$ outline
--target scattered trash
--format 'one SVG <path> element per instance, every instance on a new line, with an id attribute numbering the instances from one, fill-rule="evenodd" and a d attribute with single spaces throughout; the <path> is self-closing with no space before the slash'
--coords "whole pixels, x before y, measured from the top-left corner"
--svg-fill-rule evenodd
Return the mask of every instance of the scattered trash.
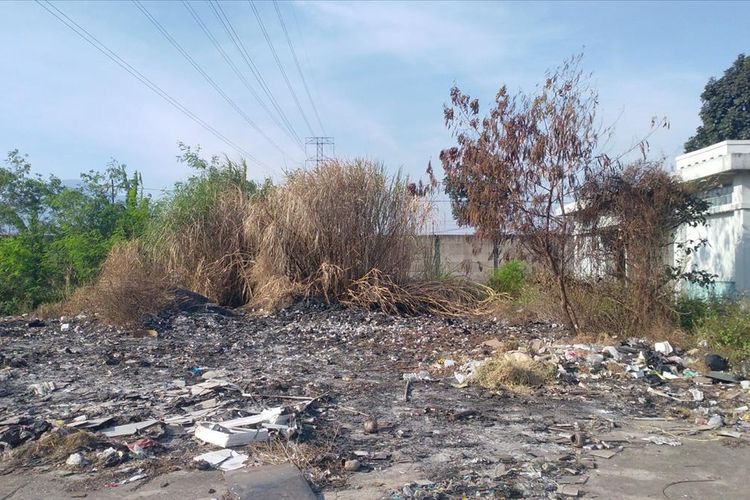
<path id="1" fill-rule="evenodd" d="M 569 497 L 578 497 L 580 494 L 580 490 L 576 486 L 570 485 L 561 485 L 558 491 L 562 496 Z"/>
<path id="2" fill-rule="evenodd" d="M 33 391 L 37 396 L 43 397 L 57 389 L 56 383 L 49 381 L 46 382 L 38 383 L 29 385 L 29 389 Z"/>
<path id="3" fill-rule="evenodd" d="M 658 342 L 654 344 L 654 350 L 659 353 L 666 355 L 668 355 L 675 351 L 674 350 L 670 343 L 667 341 L 663 341 L 665 342 Z"/>
<path id="4" fill-rule="evenodd" d="M 607 346 L 602 349 L 602 353 L 608 356 L 612 359 L 616 361 L 618 361 L 622 358 L 620 354 L 615 347 L 611 346 Z"/>
<path id="5" fill-rule="evenodd" d="M 120 481 L 119 485 L 120 484 L 127 484 L 141 480 L 145 479 L 149 477 L 148 474 L 143 473 L 139 473 L 127 479 Z"/>
<path id="6" fill-rule="evenodd" d="M 741 439 L 743 435 L 739 432 L 732 431 L 728 431 L 724 430 L 726 431 L 721 431 L 717 432 L 717 435 L 724 437 L 730 437 L 736 439 Z"/>
<path id="7" fill-rule="evenodd" d="M 346 460 L 344 464 L 344 468 L 346 471 L 355 472 L 359 470 L 361 466 L 360 461 L 356 459 L 352 459 L 350 460 Z"/>
<path id="8" fill-rule="evenodd" d="M 66 461 L 66 464 L 70 466 L 80 466 L 84 465 L 88 463 L 81 453 L 72 453 Z"/>
<path id="9" fill-rule="evenodd" d="M 414 498 L 516 496 L 539 498 L 568 496 L 582 496 L 587 472 L 631 446 L 677 446 L 699 432 L 722 437 L 725 445 L 739 445 L 750 436 L 750 380 L 736 385 L 718 384 L 747 377 L 739 363 L 706 377 L 708 370 L 688 369 L 703 361 L 702 354 L 623 337 L 614 345 L 571 343 L 566 333 L 540 321 L 511 325 L 505 319 L 411 318 L 307 303 L 295 304 L 274 314 L 227 317 L 204 313 L 158 317 L 138 328 L 160 332 L 155 337 L 100 325 L 93 319 L 66 319 L 73 334 L 60 336 L 58 321 L 30 330 L 27 319 L 0 319 L 3 348 L 0 354 L 0 397 L 6 411 L 0 417 L 0 451 L 48 449 L 47 434 L 65 444 L 35 460 L 63 475 L 81 472 L 101 486 L 126 488 L 127 480 L 139 485 L 159 473 L 152 465 L 191 462 L 198 469 L 228 470 L 296 455 L 310 464 L 309 479 L 322 491 L 356 476 L 356 471 L 399 470 L 406 449 L 432 481 L 405 480 L 390 496 L 402 495 L 405 485 Z M 514 395 L 504 388 L 491 392 L 478 387 L 456 390 L 475 380 L 489 350 L 503 351 L 497 357 L 539 362 L 549 369 L 550 381 Z M 473 447 L 461 447 L 459 462 L 436 468 L 431 458 L 460 444 L 472 443 Z M 301 439 L 254 448 L 252 453 L 233 446 L 299 434 Z M 513 406 L 511 425 L 493 425 L 498 403 Z M 334 438 L 335 445 L 322 454 L 298 447 L 305 443 L 327 443 Z M 370 432 L 368 421 L 375 415 L 388 421 L 375 434 Z M 76 452 L 89 466 L 65 465 Z M 413 389 L 411 401 L 400 399 L 404 385 Z M 660 433 L 658 419 L 669 419 Z"/>
<path id="10" fill-rule="evenodd" d="M 712 428 L 718 428 L 723 426 L 724 424 L 723 418 L 719 415 L 712 415 L 709 419 L 707 423 L 708 426 Z"/>
<path id="11" fill-rule="evenodd" d="M 728 360 L 719 355 L 715 354 L 707 354 L 704 359 L 706 366 L 712 371 L 717 372 L 721 372 L 726 370 L 729 367 Z"/>
<path id="12" fill-rule="evenodd" d="M 373 419 L 369 419 L 364 422 L 363 427 L 365 433 L 368 434 L 372 434 L 377 433 L 378 429 L 378 424 L 377 420 Z"/>
<path id="13" fill-rule="evenodd" d="M 671 439 L 663 436 L 649 436 L 641 439 L 647 441 L 657 445 L 664 445 L 676 447 L 676 446 L 680 446 L 683 444 L 679 440 L 675 439 Z"/>
<path id="14" fill-rule="evenodd" d="M 254 442 L 265 441 L 269 440 L 269 430 L 278 432 L 288 438 L 292 436 L 297 430 L 295 419 L 293 415 L 283 414 L 284 409 L 280 407 L 267 409 L 256 415 L 218 422 L 201 422 L 195 428 L 195 437 L 201 440 L 224 448 L 228 447 L 245 445 Z"/>
<path id="15" fill-rule="evenodd" d="M 580 358 L 579 354 L 575 351 L 566 351 L 564 354 L 565 360 L 569 361 L 570 362 L 578 362 Z"/>
<path id="16" fill-rule="evenodd" d="M 612 449 L 592 450 L 588 452 L 589 455 L 597 457 L 597 458 L 610 459 L 620 452 L 623 448 L 615 448 L 617 449 Z"/>
<path id="17" fill-rule="evenodd" d="M 84 416 L 80 416 L 82 417 L 78 417 L 71 422 L 66 425 L 69 427 L 83 429 L 93 430 L 112 421 L 114 419 L 111 417 L 105 417 L 93 419 L 89 419 Z"/>
<path id="18" fill-rule="evenodd" d="M 594 366 L 598 366 L 602 364 L 603 363 L 605 358 L 602 354 L 592 353 L 591 353 L 586 356 L 586 362 Z"/>
<path id="19" fill-rule="evenodd" d="M 637 366 L 635 365 L 628 365 L 625 370 L 626 372 L 630 374 L 633 378 L 640 379 L 645 377 L 645 375 L 644 371 Z"/>
<path id="20" fill-rule="evenodd" d="M 234 428 L 229 428 L 216 423 L 199 423 L 195 429 L 195 437 L 201 440 L 224 448 L 236 446 L 242 446 L 253 442 L 266 441 L 269 439 L 269 433 L 267 429 L 255 429 L 249 430 Z"/>
<path id="21" fill-rule="evenodd" d="M 70 329 L 70 324 L 68 323 L 62 323 L 60 326 L 60 331 L 63 332 L 68 332 Z"/>
<path id="22" fill-rule="evenodd" d="M 238 453 L 233 450 L 224 449 L 210 452 L 194 457 L 193 460 L 197 462 L 207 462 L 211 467 L 226 471 L 235 470 L 241 468 L 248 459 L 248 455 L 244 454 Z"/>
<path id="23" fill-rule="evenodd" d="M 430 374 L 427 370 L 419 370 L 421 371 L 410 373 L 404 373 L 402 377 L 405 381 L 411 382 L 422 381 L 430 381 L 434 380 Z"/>
<path id="24" fill-rule="evenodd" d="M 750 389 L 750 380 L 745 380 L 740 382 L 742 388 L 745 389 Z"/>
<path id="25" fill-rule="evenodd" d="M 459 384 L 464 384 L 470 382 L 476 378 L 477 371 L 479 367 L 483 364 L 483 361 L 474 361 L 469 361 L 463 364 L 459 369 L 454 372 L 454 376 Z"/>
<path id="26" fill-rule="evenodd" d="M 689 389 L 689 391 L 692 396 L 694 401 L 698 402 L 703 401 L 704 397 L 704 396 L 703 392 L 697 389 L 693 388 Z"/>
<path id="27" fill-rule="evenodd" d="M 502 349 L 504 346 L 503 342 L 497 339 L 490 339 L 483 342 L 482 345 L 491 349 L 496 350 Z"/>
<path id="28" fill-rule="evenodd" d="M 232 385 L 229 381 L 221 379 L 211 379 L 204 382 L 193 385 L 190 389 L 193 396 L 199 396 L 212 393 L 216 389 L 226 387 Z"/>
<path id="29" fill-rule="evenodd" d="M 141 457 L 146 456 L 147 450 L 158 446 L 158 444 L 153 440 L 149 438 L 143 438 L 127 445 L 128 449 L 136 456 Z"/>
<path id="30" fill-rule="evenodd" d="M 198 376 L 199 375 L 205 380 L 218 379 L 227 377 L 230 373 L 225 369 L 221 369 L 217 370 L 210 370 L 202 372 L 202 374 L 199 370 Z"/>
<path id="31" fill-rule="evenodd" d="M 110 447 L 97 453 L 96 456 L 98 462 L 105 467 L 117 465 L 121 462 L 124 456 L 123 452 L 118 450 L 113 447 Z"/>

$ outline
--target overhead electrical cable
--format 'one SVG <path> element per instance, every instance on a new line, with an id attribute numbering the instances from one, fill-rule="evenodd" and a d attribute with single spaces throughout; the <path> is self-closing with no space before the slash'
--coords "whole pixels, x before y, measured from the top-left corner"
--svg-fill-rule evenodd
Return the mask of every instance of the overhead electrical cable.
<path id="1" fill-rule="evenodd" d="M 273 2 L 281 26 L 298 72 L 303 84 L 304 88 L 313 110 L 318 124 L 324 135 L 326 135 L 325 129 L 322 123 L 319 113 L 312 96 L 296 53 L 293 43 L 289 34 L 277 0 L 274 0 Z"/>
<path id="2" fill-rule="evenodd" d="M 136 69 L 61 10 L 49 1 L 35 0 L 39 5 L 64 25 L 115 63 L 122 68 L 148 88 L 200 126 L 245 157 L 261 166 L 268 168 L 268 166 L 199 117 Z"/>
<path id="3" fill-rule="evenodd" d="M 252 73 L 283 122 L 292 134 L 299 140 L 299 137 L 291 123 L 276 100 L 261 73 L 258 69 L 234 27 L 218 1 L 214 0 L 209 0 L 209 4 L 214 14 L 220 22 Z"/>
<path id="4" fill-rule="evenodd" d="M 133 3 L 182 56 L 191 64 L 229 105 L 255 130 L 272 145 L 283 155 L 285 154 L 284 150 L 277 145 L 237 104 L 233 99 L 229 97 L 217 83 L 203 69 L 190 55 L 171 35 L 145 7 L 139 0 L 132 0 Z"/>
<path id="5" fill-rule="evenodd" d="M 263 35 L 289 91 L 304 121 L 307 126 L 311 136 L 315 136 L 316 134 L 313 130 L 311 125 L 301 105 L 287 74 L 283 64 L 280 59 L 277 53 L 258 10 L 252 0 L 247 0 L 254 14 Z"/>
<path id="6" fill-rule="evenodd" d="M 206 36 L 235 74 L 268 115 L 274 123 L 277 126 L 296 144 L 304 151 L 304 146 L 298 137 L 294 137 L 273 112 L 268 107 L 257 91 L 250 83 L 221 45 L 217 39 L 195 9 L 186 0 L 182 0 L 182 4 L 188 11 Z"/>

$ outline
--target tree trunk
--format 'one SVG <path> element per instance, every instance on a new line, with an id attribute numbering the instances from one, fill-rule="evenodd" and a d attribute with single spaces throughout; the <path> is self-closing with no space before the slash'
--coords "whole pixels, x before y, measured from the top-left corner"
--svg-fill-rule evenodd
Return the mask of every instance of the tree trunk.
<path id="1" fill-rule="evenodd" d="M 567 322 L 567 325 L 574 333 L 579 334 L 579 327 L 576 314 L 570 303 L 567 293 L 564 277 L 561 272 L 557 275 L 561 306 Z"/>
<path id="2" fill-rule="evenodd" d="M 549 246 L 545 246 L 545 252 L 552 272 L 557 280 L 558 288 L 560 299 L 560 305 L 566 322 L 566 326 L 575 333 L 579 333 L 579 327 L 576 315 L 570 303 L 567 293 L 564 274 L 564 262 L 558 263 L 549 248 Z"/>

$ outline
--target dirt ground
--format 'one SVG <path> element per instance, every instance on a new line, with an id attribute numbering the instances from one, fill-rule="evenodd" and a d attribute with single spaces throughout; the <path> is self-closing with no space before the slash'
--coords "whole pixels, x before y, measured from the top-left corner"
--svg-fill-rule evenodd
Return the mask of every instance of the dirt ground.
<path id="1" fill-rule="evenodd" d="M 119 331 L 80 317 L 40 323 L 18 318 L 0 321 L 0 444 L 5 449 L 0 462 L 0 499 L 39 497 L 139 498 L 232 498 L 219 471 L 206 469 L 192 458 L 217 448 L 192 436 L 196 422 L 218 422 L 282 405 L 297 413 L 298 432 L 293 437 L 273 436 L 270 441 L 234 449 L 248 455 L 244 471 L 266 464 L 290 462 L 298 467 L 315 493 L 323 498 L 557 498 L 579 496 L 606 498 L 676 498 L 747 497 L 737 478 L 738 464 L 747 463 L 748 391 L 736 383 L 720 383 L 684 369 L 690 354 L 681 353 L 681 364 L 654 355 L 650 345 L 632 342 L 618 346 L 617 359 L 597 359 L 604 346 L 574 344 L 556 324 L 509 325 L 500 318 L 473 320 L 420 317 L 407 318 L 307 304 L 266 316 L 225 315 L 215 310 L 172 315 L 153 322 L 151 330 Z M 544 387 L 489 390 L 458 380 L 471 369 L 469 364 L 509 348 L 557 366 L 557 377 Z M 101 433 L 110 426 L 148 420 L 157 422 L 133 435 L 108 437 Z M 69 436 L 76 425 L 87 427 L 86 439 L 42 448 L 49 436 Z M 83 457 L 80 466 L 65 463 L 74 452 Z M 365 432 L 365 421 L 377 420 L 377 432 Z M 344 461 L 357 459 L 359 470 L 345 470 Z M 643 358 L 641 374 L 628 373 Z M 676 373 L 666 379 L 654 373 Z"/>

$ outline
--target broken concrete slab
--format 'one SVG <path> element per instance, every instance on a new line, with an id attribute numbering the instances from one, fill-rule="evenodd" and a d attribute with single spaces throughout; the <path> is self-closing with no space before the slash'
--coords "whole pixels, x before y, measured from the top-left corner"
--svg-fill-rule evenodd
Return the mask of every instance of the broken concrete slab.
<path id="1" fill-rule="evenodd" d="M 720 371 L 709 371 L 705 376 L 709 378 L 720 382 L 731 383 L 740 383 L 740 381 L 734 374 L 726 372 Z"/>
<path id="2" fill-rule="evenodd" d="M 638 500 L 646 498 L 689 498 L 693 499 L 716 498 L 747 498 L 746 464 L 750 462 L 750 447 L 728 448 L 719 441 L 706 442 L 686 441 L 682 447 L 654 447 L 627 448 L 611 460 L 598 462 L 598 467 L 590 473 L 590 479 L 583 488 L 586 498 L 615 498 L 625 500 Z"/>
<path id="3" fill-rule="evenodd" d="M 267 441 L 269 437 L 269 433 L 267 429 L 249 429 L 243 430 L 225 427 L 217 423 L 199 423 L 195 428 L 195 437 L 200 440 L 224 448 L 236 446 L 243 446 L 249 443 Z"/>
<path id="4" fill-rule="evenodd" d="M 154 419 L 148 420 L 121 425 L 114 426 L 103 429 L 100 432 L 106 436 L 112 438 L 133 435 L 140 431 L 148 428 L 160 422 Z"/>
<path id="5" fill-rule="evenodd" d="M 233 450 L 224 449 L 224 450 L 209 452 L 196 456 L 193 460 L 198 462 L 202 461 L 208 463 L 214 468 L 218 468 L 224 471 L 232 471 L 243 467 L 249 456 L 245 454 L 238 453 Z"/>
<path id="6" fill-rule="evenodd" d="M 83 418 L 78 418 L 67 424 L 68 427 L 90 430 L 94 430 L 112 421 L 114 417 L 104 417 L 91 419 Z"/>
<path id="7" fill-rule="evenodd" d="M 287 500 L 316 500 L 317 498 L 297 467 L 291 464 L 281 464 L 277 465 L 269 465 L 229 472 L 224 475 L 229 491 L 241 500 L 262 499 Z"/>

